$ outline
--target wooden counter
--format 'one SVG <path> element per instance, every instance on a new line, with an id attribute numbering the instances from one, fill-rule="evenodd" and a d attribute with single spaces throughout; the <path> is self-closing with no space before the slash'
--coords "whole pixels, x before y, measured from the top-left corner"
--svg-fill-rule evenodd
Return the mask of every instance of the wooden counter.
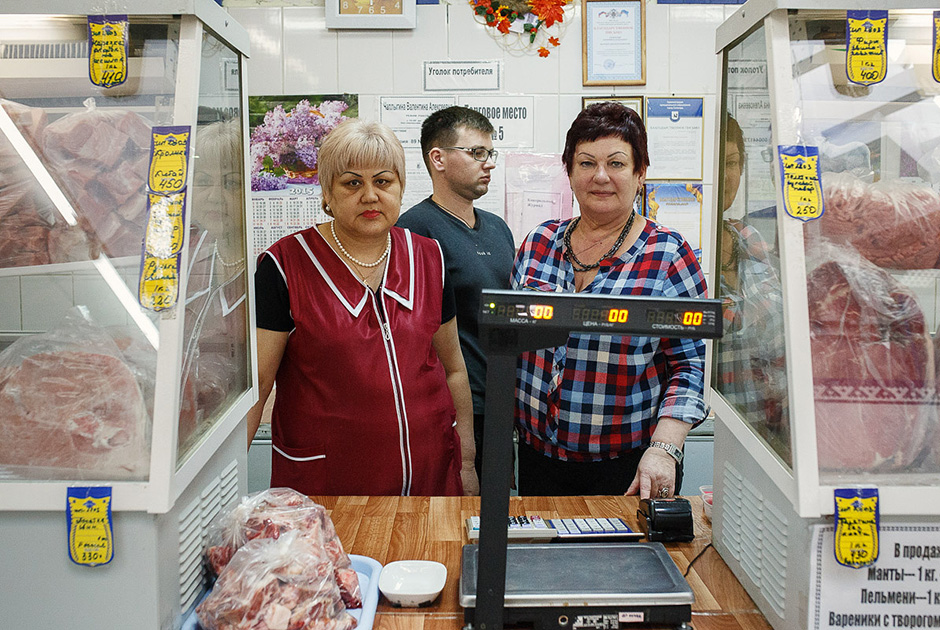
<path id="1" fill-rule="evenodd" d="M 447 583 L 441 595 L 430 608 L 393 608 L 384 597 L 380 599 L 374 626 L 375 630 L 458 630 L 463 627 L 463 611 L 458 602 L 458 582 L 462 547 L 469 542 L 466 536 L 464 524 L 467 517 L 479 514 L 479 497 L 339 497 L 313 496 L 314 500 L 328 508 L 346 552 L 371 557 L 384 565 L 395 560 L 433 560 L 443 563 L 448 569 Z M 770 626 L 714 548 L 709 548 L 695 563 L 687 577 L 696 598 L 692 608 L 692 625 L 697 630 L 770 630 Z M 511 497 L 510 515 L 539 515 L 543 518 L 609 516 L 622 517 L 633 529 L 639 530 L 636 520 L 637 497 L 599 496 L 595 497 Z M 701 498 L 690 498 L 695 521 L 696 540 L 688 543 L 669 543 L 665 546 L 683 574 L 690 562 L 711 541 L 711 527 L 703 516 Z"/>

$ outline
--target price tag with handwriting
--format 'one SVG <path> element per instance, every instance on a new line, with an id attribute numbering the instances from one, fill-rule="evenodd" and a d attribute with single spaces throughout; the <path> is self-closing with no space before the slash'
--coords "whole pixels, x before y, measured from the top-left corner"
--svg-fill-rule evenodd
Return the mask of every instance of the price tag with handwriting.
<path id="1" fill-rule="evenodd" d="M 839 488 L 834 491 L 835 501 L 835 525 L 834 550 L 836 559 L 839 564 L 854 568 L 861 568 L 875 563 L 879 554 L 879 523 L 878 492 L 877 488 Z"/>
<path id="2" fill-rule="evenodd" d="M 940 82 L 940 11 L 933 12 L 932 45 L 932 75 L 935 81 Z"/>
<path id="3" fill-rule="evenodd" d="M 848 81 L 862 85 L 871 85 L 883 81 L 886 75 L 887 63 L 888 11 L 880 10 L 871 11 L 847 11 L 846 26 L 846 70 Z"/>
<path id="4" fill-rule="evenodd" d="M 145 252 L 141 265 L 139 281 L 138 299 L 142 307 L 158 312 L 170 309 L 176 305 L 178 297 L 179 277 L 181 254 L 177 254 L 166 258 L 161 258 Z"/>
<path id="5" fill-rule="evenodd" d="M 113 558 L 113 536 L 111 502 L 112 489 L 108 487 L 72 487 L 67 489 L 68 546 L 71 560 L 77 564 L 92 567 L 109 563 Z"/>
<path id="6" fill-rule="evenodd" d="M 127 15 L 100 15 L 87 17 L 89 45 L 89 78 L 93 85 L 108 88 L 122 84 L 126 81 L 128 72 L 128 38 L 129 24 Z"/>
<path id="7" fill-rule="evenodd" d="M 190 130 L 190 126 L 175 126 L 173 127 L 153 127 L 152 132 L 152 137 L 148 185 L 151 192 L 158 193 L 177 193 L 185 187 L 187 176 Z"/>
<path id="8" fill-rule="evenodd" d="M 786 211 L 790 216 L 805 222 L 821 217 L 825 211 L 819 172 L 819 152 L 817 147 L 793 145 L 778 147 L 781 178 L 783 185 L 783 198 Z"/>

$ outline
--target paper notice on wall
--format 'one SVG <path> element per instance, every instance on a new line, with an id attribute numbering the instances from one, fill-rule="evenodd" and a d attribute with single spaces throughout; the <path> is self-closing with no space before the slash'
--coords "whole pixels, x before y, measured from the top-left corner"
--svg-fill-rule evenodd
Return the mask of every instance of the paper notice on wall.
<path id="1" fill-rule="evenodd" d="M 840 565 L 834 556 L 834 525 L 818 525 L 813 528 L 811 549 L 808 629 L 817 630 L 852 627 L 913 628 L 940 627 L 940 544 L 940 523 L 920 523 L 908 525 L 887 525 L 882 521 L 879 530 L 881 551 L 875 564 L 857 569 Z"/>
<path id="2" fill-rule="evenodd" d="M 423 71 L 423 83 L 425 91 L 450 92 L 465 92 L 498 91 L 502 88 L 501 75 L 502 65 L 500 60 L 465 61 L 441 60 L 443 61 L 425 61 Z"/>
<path id="3" fill-rule="evenodd" d="M 381 97 L 379 111 L 381 121 L 392 129 L 406 150 L 415 148 L 420 149 L 420 132 L 423 121 L 431 114 L 437 111 L 456 104 L 456 98 L 452 96 L 416 96 L 410 97 Z"/>
<path id="4" fill-rule="evenodd" d="M 506 204 L 504 217 L 513 234 L 516 245 L 521 244 L 525 237 L 539 224 L 552 219 L 567 219 L 572 217 L 572 194 L 566 172 L 559 154 L 537 154 L 512 152 L 507 154 L 505 162 L 506 184 Z"/>
<path id="5" fill-rule="evenodd" d="M 644 215 L 651 220 L 667 227 L 681 234 L 700 258 L 702 226 L 703 193 L 701 183 L 676 183 L 646 183 Z"/>
<path id="6" fill-rule="evenodd" d="M 650 166 L 647 173 L 647 179 L 669 179 L 698 180 L 702 179 L 704 130 L 703 119 L 703 98 L 647 98 L 646 128 L 648 133 Z"/>

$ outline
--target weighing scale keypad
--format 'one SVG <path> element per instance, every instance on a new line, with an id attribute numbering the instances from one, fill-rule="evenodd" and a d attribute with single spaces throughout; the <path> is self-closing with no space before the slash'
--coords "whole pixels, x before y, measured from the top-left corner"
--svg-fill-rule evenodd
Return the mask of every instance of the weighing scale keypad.
<path id="1" fill-rule="evenodd" d="M 645 534 L 632 530 L 621 518 L 605 518 L 593 517 L 562 519 L 544 519 L 538 515 L 508 516 L 508 539 L 520 539 L 529 540 L 538 539 L 566 541 L 629 541 L 642 539 Z M 467 519 L 466 526 L 469 540 L 479 539 L 480 516 L 474 516 Z"/>

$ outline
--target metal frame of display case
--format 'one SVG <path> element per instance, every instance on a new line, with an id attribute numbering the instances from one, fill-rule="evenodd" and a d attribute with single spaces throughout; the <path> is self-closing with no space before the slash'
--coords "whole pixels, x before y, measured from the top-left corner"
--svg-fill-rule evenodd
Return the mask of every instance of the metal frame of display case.
<path id="1" fill-rule="evenodd" d="M 240 424 L 257 397 L 256 388 L 252 387 L 228 409 L 182 463 L 177 463 L 177 438 L 181 367 L 179 359 L 183 344 L 183 317 L 179 316 L 182 297 L 186 295 L 186 275 L 181 275 L 179 283 L 180 304 L 160 316 L 158 324 L 160 349 L 158 353 L 149 476 L 146 481 L 109 481 L 113 494 L 113 510 L 118 511 L 144 511 L 157 514 L 168 512 L 214 454 Z M 248 56 L 248 33 L 225 11 L 212 0 L 157 0 L 121 8 L 122 13 L 132 16 L 180 15 L 179 57 L 173 116 L 173 125 L 188 125 L 193 129 L 192 141 L 195 142 L 200 72 L 200 46 L 205 25 L 240 54 L 242 126 L 243 138 L 247 148 L 247 99 L 244 57 Z M 63 510 L 65 488 L 78 483 L 66 481 L 2 481 L 0 485 L 0 511 L 41 510 Z M 53 0 L 42 4 L 42 14 L 89 15 L 100 13 L 101 7 L 92 2 L 74 2 L 70 0 Z M 37 15 L 36 8 L 27 3 L 0 0 L 0 14 Z M 254 334 L 250 332 L 251 383 L 257 383 L 257 363 Z M 255 329 L 253 284 L 248 282 L 249 332 Z M 189 230 L 185 232 L 181 267 L 187 268 L 189 255 Z M 243 180 L 243 200 L 249 200 L 248 177 Z M 246 147 L 243 157 L 243 172 L 248 173 L 248 152 Z M 189 173 L 193 172 L 193 152 L 189 153 Z M 247 272 L 251 278 L 254 261 L 248 260 Z M 187 219 L 190 215 L 191 198 L 187 197 Z M 250 206 L 246 225 L 250 225 Z"/>

